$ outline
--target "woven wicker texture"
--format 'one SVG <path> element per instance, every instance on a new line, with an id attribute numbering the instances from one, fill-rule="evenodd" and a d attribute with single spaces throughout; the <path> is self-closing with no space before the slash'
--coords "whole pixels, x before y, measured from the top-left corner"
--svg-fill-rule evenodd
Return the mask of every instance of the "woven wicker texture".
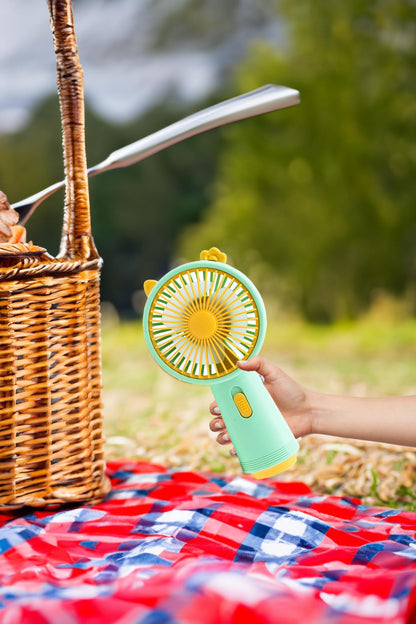
<path id="1" fill-rule="evenodd" d="M 61 248 L 59 258 L 53 258 L 40 248 L 30 244 L 0 245 L 0 507 L 13 508 L 27 505 L 38 506 L 68 502 L 97 502 L 109 491 L 103 456 L 103 432 L 101 406 L 101 371 L 99 278 L 101 262 L 94 245 L 91 233 L 85 151 L 82 71 L 79 65 L 70 0 L 48 0 L 57 61 L 58 90 L 61 104 L 66 190 Z"/>

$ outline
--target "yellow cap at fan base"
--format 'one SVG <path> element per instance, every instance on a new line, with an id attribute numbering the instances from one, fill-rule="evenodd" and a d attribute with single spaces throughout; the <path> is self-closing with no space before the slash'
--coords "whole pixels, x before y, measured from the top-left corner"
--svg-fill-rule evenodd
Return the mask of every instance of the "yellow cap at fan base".
<path id="1" fill-rule="evenodd" d="M 274 476 L 282 472 L 290 467 L 295 464 L 297 458 L 296 454 L 286 460 L 275 465 L 270 468 L 254 473 L 251 475 L 256 478 L 261 479 Z"/>

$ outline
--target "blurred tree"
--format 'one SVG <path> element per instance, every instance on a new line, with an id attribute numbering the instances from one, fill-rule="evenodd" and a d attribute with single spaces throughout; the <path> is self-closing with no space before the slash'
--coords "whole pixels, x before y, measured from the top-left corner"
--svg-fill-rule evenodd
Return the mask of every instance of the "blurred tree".
<path id="1" fill-rule="evenodd" d="M 380 288 L 400 296 L 414 288 L 416 271 L 415 235 L 416 231 L 416 8 L 414 1 L 381 0 L 374 2 L 355 0 L 345 3 L 331 3 L 324 0 L 282 0 L 277 6 L 288 25 L 288 47 L 281 53 L 259 42 L 238 72 L 237 81 L 240 90 L 248 90 L 269 82 L 284 84 L 299 89 L 302 99 L 301 106 L 250 120 L 227 129 L 226 149 L 222 155 L 215 201 L 202 223 L 187 231 L 182 240 L 181 253 L 192 259 L 198 249 L 217 244 L 230 253 L 235 263 L 250 274 L 262 267 L 267 278 L 274 274 L 273 289 L 312 320 L 324 321 L 356 315 L 368 306 L 375 291 Z"/>
<path id="2" fill-rule="evenodd" d="M 104 260 L 102 275 L 102 298 L 115 304 L 122 314 L 132 314 L 132 294 L 141 287 L 144 280 L 150 277 L 158 277 L 169 268 L 170 259 L 179 234 L 185 226 L 198 220 L 205 206 L 212 202 L 211 189 L 221 142 L 221 129 L 188 140 L 131 167 L 112 171 L 90 179 L 90 191 L 93 233 L 97 247 Z M 0 137 L 0 186 L 12 203 L 43 188 L 63 177 L 63 169 L 59 112 L 56 97 L 41 103 L 29 125 L 17 134 Z M 227 95 L 218 93 L 208 100 L 192 106 L 192 111 L 165 101 L 134 123 L 123 126 L 114 126 L 86 110 L 86 135 L 88 162 L 95 165 L 111 152 L 169 124 L 197 109 L 214 103 Z M 44 202 L 27 223 L 28 238 L 45 247 L 54 255 L 58 252 L 62 220 L 63 190 Z"/>
<path id="3" fill-rule="evenodd" d="M 96 243 L 105 261 L 102 278 L 103 282 L 103 297 L 111 292 L 111 300 L 116 302 L 119 309 L 127 311 L 131 304 L 132 292 L 142 288 L 144 279 L 160 277 L 169 267 L 177 240 L 184 227 L 198 220 L 205 207 L 212 202 L 211 188 L 216 172 L 216 164 L 221 142 L 221 132 L 216 131 L 199 136 L 172 147 L 134 166 L 91 179 L 91 199 Z M 154 110 L 118 136 L 119 146 L 155 131 L 184 116 L 189 112 L 182 109 L 174 112 L 165 105 Z M 200 107 L 210 104 L 205 102 Z"/>

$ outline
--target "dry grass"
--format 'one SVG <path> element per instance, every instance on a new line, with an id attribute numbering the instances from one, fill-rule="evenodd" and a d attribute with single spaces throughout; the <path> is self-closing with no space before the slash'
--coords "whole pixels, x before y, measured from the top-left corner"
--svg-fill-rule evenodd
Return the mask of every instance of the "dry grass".
<path id="1" fill-rule="evenodd" d="M 208 431 L 208 406 L 212 398 L 209 388 L 179 382 L 158 368 L 145 347 L 139 322 L 104 326 L 103 335 L 104 403 L 107 456 L 124 456 L 144 459 L 167 466 L 239 474 L 239 463 L 215 443 L 215 436 Z M 302 383 L 317 390 L 366 396 L 405 394 L 416 394 L 416 321 L 406 320 L 399 322 L 368 320 L 359 324 L 324 328 L 294 322 L 274 323 L 269 327 L 263 354 L 276 362 Z M 305 481 L 315 492 L 357 496 L 368 504 L 378 504 L 416 509 L 416 455 L 412 449 L 318 436 L 311 436 L 302 440 L 297 464 L 280 478 Z"/>

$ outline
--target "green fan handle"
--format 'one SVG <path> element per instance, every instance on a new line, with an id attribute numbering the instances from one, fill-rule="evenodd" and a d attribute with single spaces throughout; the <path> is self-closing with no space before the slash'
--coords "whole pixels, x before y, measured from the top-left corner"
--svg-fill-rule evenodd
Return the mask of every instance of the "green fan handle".
<path id="1" fill-rule="evenodd" d="M 211 388 L 243 470 L 257 478 L 264 478 L 273 476 L 287 469 L 296 462 L 296 457 L 299 446 L 289 427 L 263 383 L 257 372 L 239 371 L 238 375 L 233 375 L 231 380 L 226 380 L 212 384 Z"/>

